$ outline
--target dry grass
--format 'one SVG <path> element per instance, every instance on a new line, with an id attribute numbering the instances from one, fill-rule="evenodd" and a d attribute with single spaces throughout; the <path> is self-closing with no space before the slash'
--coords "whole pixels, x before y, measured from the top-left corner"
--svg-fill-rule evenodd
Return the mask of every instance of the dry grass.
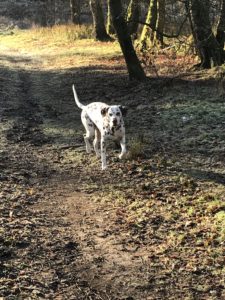
<path id="1" fill-rule="evenodd" d="M 91 27 L 87 26 L 63 25 L 57 25 L 52 27 L 33 27 L 32 29 L 23 31 L 15 31 L 13 35 L 4 36 L 0 36 L 0 48 L 6 52 L 13 50 L 18 53 L 18 51 L 26 56 L 28 55 L 36 56 L 39 64 L 42 64 L 43 69 L 66 69 L 74 66 L 76 67 L 89 66 L 94 60 L 96 65 L 105 64 L 103 63 L 109 64 L 108 60 L 112 60 L 116 63 L 115 59 L 121 58 L 121 52 L 117 42 L 110 42 L 110 48 L 108 43 L 104 43 L 93 40 Z"/>
<path id="2" fill-rule="evenodd" d="M 91 26 L 85 25 L 74 25 L 70 24 L 72 25 L 57 25 L 50 27 L 36 27 L 34 26 L 31 31 L 31 32 L 35 38 L 42 37 L 49 38 L 50 40 L 54 40 L 57 42 L 72 42 L 76 40 L 87 39 L 93 39 L 93 30 Z"/>

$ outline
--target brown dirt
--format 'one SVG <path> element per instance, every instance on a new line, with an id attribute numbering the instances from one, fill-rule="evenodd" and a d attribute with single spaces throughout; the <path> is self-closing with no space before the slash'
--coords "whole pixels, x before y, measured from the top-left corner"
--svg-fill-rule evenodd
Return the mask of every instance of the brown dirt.
<path id="1" fill-rule="evenodd" d="M 203 205 L 217 195 L 224 201 L 224 148 L 218 137 L 217 142 L 213 137 L 207 145 L 201 143 L 206 139 L 193 141 L 192 133 L 198 135 L 198 123 L 185 134 L 185 128 L 178 129 L 176 121 L 170 119 L 174 108 L 185 99 L 205 99 L 206 95 L 212 100 L 210 104 L 223 102 L 223 96 L 215 99 L 215 92 L 218 88 L 214 81 L 202 82 L 190 78 L 189 80 L 153 78 L 145 83 L 128 83 L 124 66 L 119 67 L 120 62 L 103 60 L 101 64 L 55 71 L 44 70 L 45 60 L 4 49 L 0 55 L 1 104 L 0 195 L 1 226 L 0 247 L 0 296 L 4 299 L 137 299 L 224 299 L 224 242 L 220 240 L 216 226 L 211 227 L 211 214 L 224 209 L 219 204 L 204 214 L 197 201 L 201 197 Z M 79 111 L 74 104 L 70 87 L 75 81 L 81 100 L 87 103 L 93 100 L 129 104 L 130 112 L 127 118 L 127 134 L 130 144 L 134 135 L 145 144 L 145 148 L 136 158 L 121 162 L 117 161 L 114 150 L 109 152 L 110 169 L 103 173 L 97 160 L 92 156 L 87 156 L 84 151 Z M 219 124 L 211 124 L 218 129 L 225 117 L 221 117 Z M 187 110 L 187 122 L 191 122 L 192 116 Z M 162 124 L 156 124 L 162 114 Z M 143 133 L 144 137 L 137 135 L 137 131 Z M 163 113 L 170 108 L 170 115 Z M 179 120 L 184 116 L 179 114 Z M 194 211 L 187 210 L 191 207 Z"/>

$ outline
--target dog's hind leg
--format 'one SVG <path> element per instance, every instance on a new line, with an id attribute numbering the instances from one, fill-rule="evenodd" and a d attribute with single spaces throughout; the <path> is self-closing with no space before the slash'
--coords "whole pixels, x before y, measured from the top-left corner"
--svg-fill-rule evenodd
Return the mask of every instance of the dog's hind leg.
<path id="1" fill-rule="evenodd" d="M 124 135 L 121 140 L 120 142 L 121 148 L 121 154 L 120 152 L 119 158 L 122 159 L 126 153 L 126 148 L 125 139 L 125 135 Z"/>
<path id="2" fill-rule="evenodd" d="M 100 148 L 100 144 L 101 136 L 100 132 L 96 127 L 95 130 L 95 138 L 93 142 L 94 149 L 97 156 L 98 157 L 102 156 L 101 155 Z"/>
<path id="3" fill-rule="evenodd" d="M 106 145 L 105 140 L 102 136 L 101 138 L 101 158 L 102 166 L 102 170 L 105 170 L 107 168 L 106 161 Z"/>
<path id="4" fill-rule="evenodd" d="M 84 135 L 84 139 L 86 146 L 86 151 L 87 153 L 91 153 L 91 147 L 90 140 L 94 138 L 95 132 L 94 124 L 89 117 L 85 111 L 82 111 L 81 118 L 83 124 L 85 128 L 86 132 Z"/>

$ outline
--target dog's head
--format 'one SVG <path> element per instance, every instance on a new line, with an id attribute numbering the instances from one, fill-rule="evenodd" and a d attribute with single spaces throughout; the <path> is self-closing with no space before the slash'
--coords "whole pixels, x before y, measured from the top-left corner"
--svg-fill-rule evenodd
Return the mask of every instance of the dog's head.
<path id="1" fill-rule="evenodd" d="M 121 125 L 123 121 L 123 116 L 125 116 L 127 111 L 127 108 L 124 106 L 118 105 L 114 105 L 112 106 L 106 107 L 101 110 L 101 113 L 103 117 L 107 118 L 110 128 L 112 128 L 117 127 Z"/>

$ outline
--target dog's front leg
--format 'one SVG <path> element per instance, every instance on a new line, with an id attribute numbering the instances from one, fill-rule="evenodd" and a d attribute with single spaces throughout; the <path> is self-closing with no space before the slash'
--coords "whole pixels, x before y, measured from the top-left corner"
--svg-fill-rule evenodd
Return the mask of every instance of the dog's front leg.
<path id="1" fill-rule="evenodd" d="M 102 170 L 105 170 L 107 166 L 106 163 L 106 145 L 104 137 L 101 137 L 101 158 L 102 166 Z"/>
<path id="2" fill-rule="evenodd" d="M 96 128 L 95 131 L 95 138 L 93 142 L 94 149 L 96 153 L 97 157 L 101 157 L 100 148 L 99 149 L 101 139 L 101 135 L 99 130 Z"/>
<path id="3" fill-rule="evenodd" d="M 88 133 L 84 135 L 84 139 L 86 147 L 86 151 L 87 153 L 91 153 L 91 147 L 89 139 L 90 139 L 90 135 Z"/>
<path id="4" fill-rule="evenodd" d="M 119 156 L 120 159 L 122 159 L 126 153 L 128 151 L 126 151 L 125 136 L 123 136 L 120 142 L 121 148 L 121 152 Z"/>

